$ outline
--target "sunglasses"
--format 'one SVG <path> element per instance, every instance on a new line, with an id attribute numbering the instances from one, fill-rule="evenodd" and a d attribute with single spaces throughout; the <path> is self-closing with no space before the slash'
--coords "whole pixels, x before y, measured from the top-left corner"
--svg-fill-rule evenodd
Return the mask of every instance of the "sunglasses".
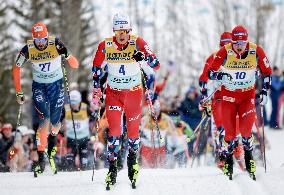
<path id="1" fill-rule="evenodd" d="M 241 46 L 246 44 L 248 42 L 246 41 L 233 41 L 232 43 L 235 45 L 240 45 Z"/>
<path id="2" fill-rule="evenodd" d="M 46 42 L 48 38 L 46 37 L 44 38 L 34 38 L 35 43 L 42 43 Z"/>
<path id="3" fill-rule="evenodd" d="M 131 31 L 129 30 L 117 30 L 113 32 L 116 34 L 114 35 L 125 35 L 129 33 Z"/>

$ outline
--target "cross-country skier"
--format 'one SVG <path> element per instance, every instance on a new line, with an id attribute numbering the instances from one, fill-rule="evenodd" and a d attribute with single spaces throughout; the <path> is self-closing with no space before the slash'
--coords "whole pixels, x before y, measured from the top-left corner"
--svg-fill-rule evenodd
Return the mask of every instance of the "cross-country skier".
<path id="1" fill-rule="evenodd" d="M 45 163 L 44 159 L 46 146 L 48 141 L 48 146 L 47 153 L 53 173 L 56 173 L 57 171 L 54 159 L 56 152 L 56 139 L 58 132 L 61 127 L 60 119 L 64 101 L 64 91 L 63 74 L 61 65 L 62 57 L 64 57 L 72 68 L 78 68 L 78 63 L 76 58 L 68 52 L 66 47 L 59 38 L 53 36 L 49 36 L 46 25 L 40 22 L 33 25 L 32 30 L 32 39 L 27 41 L 26 45 L 22 49 L 18 55 L 15 63 L 13 67 L 13 71 L 14 83 L 16 91 L 17 102 L 22 105 L 25 101 L 24 93 L 21 88 L 21 75 L 20 70 L 26 62 L 31 62 L 33 78 L 32 89 L 32 97 L 33 103 L 38 115 L 39 121 L 39 125 L 36 136 L 38 156 L 40 158 L 34 167 L 34 176 L 36 177 L 44 171 L 45 167 Z M 49 135 L 49 127 L 51 123 L 51 131 Z"/>
<path id="2" fill-rule="evenodd" d="M 211 108 L 214 120 L 217 130 L 216 134 L 217 136 L 216 141 L 217 159 L 217 163 L 218 167 L 223 167 L 224 161 L 222 149 L 222 144 L 224 137 L 224 129 L 222 123 L 221 96 L 222 98 L 221 93 L 220 82 L 213 82 L 212 86 L 209 87 L 211 87 L 213 91 L 215 91 L 214 95 L 212 98 L 212 102 L 208 100 L 207 101 L 208 95 L 208 70 L 210 65 L 213 61 L 216 55 L 216 52 L 213 52 L 207 59 L 202 73 L 199 78 L 200 91 L 202 95 L 201 98 L 200 104 L 205 111 L 206 113 L 211 114 Z M 231 43 L 231 33 L 229 32 L 223 32 L 220 37 L 220 41 L 219 44 L 220 48 L 229 43 Z"/>
<path id="3" fill-rule="evenodd" d="M 208 76 L 212 80 L 218 80 L 222 82 L 222 113 L 223 118 L 222 122 L 225 130 L 225 140 L 228 144 L 225 165 L 223 169 L 224 173 L 232 180 L 233 168 L 233 160 L 232 156 L 235 142 L 234 140 L 236 136 L 236 116 L 239 115 L 239 130 L 242 137 L 242 141 L 244 148 L 244 153 L 246 169 L 254 180 L 255 177 L 256 166 L 252 156 L 253 143 L 252 128 L 255 118 L 255 88 L 256 72 L 259 68 L 263 76 L 264 83 L 262 89 L 261 96 L 262 96 L 260 104 L 264 106 L 267 102 L 267 92 L 270 87 L 271 80 L 270 76 L 272 72 L 269 61 L 261 47 L 251 42 L 248 42 L 248 35 L 247 31 L 243 26 L 239 25 L 232 30 L 232 43 L 226 45 L 219 50 L 209 68 Z"/>
<path id="4" fill-rule="evenodd" d="M 211 115 L 211 111 L 212 112 L 217 131 L 211 134 L 216 135 L 215 141 L 216 155 L 217 165 L 219 168 L 223 168 L 225 159 L 225 148 L 223 143 L 224 141 L 224 137 L 225 133 L 224 129 L 222 125 L 222 121 L 223 115 L 222 117 L 221 101 L 222 97 L 221 93 L 220 82 L 213 81 L 213 83 L 209 83 L 208 87 L 208 70 L 210 65 L 213 61 L 216 54 L 214 51 L 207 59 L 202 73 L 199 78 L 200 91 L 202 95 L 201 97 L 200 104 L 207 114 Z M 223 32 L 220 37 L 220 40 L 219 44 L 220 48 L 227 44 L 231 43 L 231 32 Z M 241 145 L 237 143 L 235 144 L 234 155 L 236 158 L 242 167 L 239 154 Z M 212 90 L 214 94 L 213 97 L 208 99 L 208 88 Z M 238 137 L 236 137 L 236 142 L 238 142 Z"/>
<path id="5" fill-rule="evenodd" d="M 128 172 L 128 176 L 132 184 L 132 187 L 135 188 L 138 171 L 137 154 L 140 142 L 139 133 L 139 126 L 141 119 L 142 94 L 141 65 L 145 60 L 152 69 L 158 69 L 160 65 L 158 60 L 154 54 L 149 48 L 146 42 L 140 37 L 131 34 L 131 27 L 129 17 L 125 14 L 119 13 L 114 15 L 113 22 L 113 31 L 115 35 L 106 39 L 100 43 L 93 61 L 93 82 L 94 86 L 93 97 L 94 104 L 98 104 L 99 100 L 102 95 L 101 89 L 99 87 L 100 77 L 102 74 L 102 64 L 106 61 L 108 74 L 106 92 L 106 115 L 108 120 L 109 126 L 108 151 L 109 171 L 106 178 L 107 190 L 108 190 L 116 183 L 117 169 L 117 156 L 119 149 L 119 142 L 122 131 L 121 117 L 124 111 L 126 118 L 129 149 L 129 153 L 127 158 Z"/>

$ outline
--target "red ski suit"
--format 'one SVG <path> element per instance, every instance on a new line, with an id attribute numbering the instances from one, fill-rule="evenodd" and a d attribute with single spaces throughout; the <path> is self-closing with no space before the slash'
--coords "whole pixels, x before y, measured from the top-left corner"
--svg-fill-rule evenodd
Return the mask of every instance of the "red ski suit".
<path id="1" fill-rule="evenodd" d="M 212 99 L 212 112 L 217 129 L 218 128 L 222 126 L 222 116 L 221 103 L 222 95 L 221 97 L 221 92 L 222 91 L 218 90 L 214 93 L 214 95 Z M 207 82 L 209 78 L 208 76 L 208 72 L 210 65 L 213 61 L 216 53 L 212 53 L 207 59 L 202 73 L 199 78 L 199 81 Z"/>
<path id="2" fill-rule="evenodd" d="M 255 118 L 255 79 L 254 81 L 255 75 L 253 76 L 258 68 L 260 69 L 262 74 L 265 76 L 271 75 L 272 71 L 269 62 L 262 48 L 252 43 L 248 42 L 246 49 L 244 53 L 240 55 L 234 51 L 232 44 L 228 44 L 220 49 L 217 53 L 214 59 L 209 68 L 209 70 L 218 71 L 221 67 L 221 71 L 228 73 L 233 77 L 233 84 L 237 87 L 234 89 L 229 89 L 228 85 L 223 84 L 221 92 L 222 96 L 222 120 L 224 128 L 226 132 L 225 137 L 225 141 L 229 141 L 233 140 L 236 136 L 236 116 L 239 115 L 239 130 L 242 136 L 243 137 L 248 138 L 251 134 L 252 128 Z M 240 79 L 245 79 L 249 76 L 250 80 L 246 80 L 244 82 Z M 250 83 L 249 87 L 245 88 L 245 83 Z M 244 83 L 240 85 L 239 83 Z"/>
<path id="3" fill-rule="evenodd" d="M 100 68 L 104 62 L 108 65 L 107 69 L 108 75 L 106 93 L 106 114 L 109 125 L 109 136 L 120 136 L 122 132 L 122 113 L 124 112 L 126 116 L 127 133 L 129 138 L 139 138 L 139 127 L 141 119 L 142 107 L 142 93 L 140 64 L 132 59 L 135 50 L 143 52 L 146 58 L 150 56 L 148 62 L 148 66 L 156 57 L 149 48 L 146 42 L 142 38 L 131 35 L 129 41 L 124 45 L 122 45 L 117 42 L 115 37 L 108 38 L 100 43 L 93 61 L 93 66 Z M 158 69 L 160 65 L 159 63 L 154 69 Z"/>

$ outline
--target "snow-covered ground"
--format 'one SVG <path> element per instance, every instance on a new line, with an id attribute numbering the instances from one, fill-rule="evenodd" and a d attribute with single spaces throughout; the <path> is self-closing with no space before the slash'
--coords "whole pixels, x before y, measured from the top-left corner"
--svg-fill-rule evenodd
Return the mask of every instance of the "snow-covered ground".
<path id="1" fill-rule="evenodd" d="M 263 194 L 284 195 L 284 156 L 283 149 L 284 131 L 276 131 L 268 130 L 267 133 L 270 143 L 270 148 L 267 152 L 267 173 L 265 173 L 263 168 L 258 165 L 256 174 L 257 182 L 250 179 L 246 173 L 236 168 L 233 177 L 233 181 L 229 181 L 228 178 L 223 175 L 221 171 L 214 167 L 206 167 L 178 169 L 142 169 L 139 175 L 137 189 L 133 190 L 127 177 L 127 172 L 125 169 L 118 173 L 117 186 L 110 192 L 105 191 L 104 179 L 107 171 L 106 169 L 95 171 L 94 182 L 91 181 L 92 171 L 80 172 L 59 173 L 53 176 L 49 171 L 39 178 L 33 178 L 32 173 L 0 173 L 0 195 L 54 195 L 60 194 L 77 195 L 85 194 L 88 195 L 94 194 L 98 195 L 105 194 L 128 195 L 126 194 L 145 195 L 164 195 L 195 194 L 237 194 L 250 194 L 261 195 Z"/>

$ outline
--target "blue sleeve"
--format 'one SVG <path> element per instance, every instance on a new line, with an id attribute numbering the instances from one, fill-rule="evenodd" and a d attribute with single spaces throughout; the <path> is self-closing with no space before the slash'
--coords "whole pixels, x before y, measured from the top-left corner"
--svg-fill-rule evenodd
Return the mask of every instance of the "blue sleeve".
<path id="1" fill-rule="evenodd" d="M 271 87 L 275 90 L 280 90 L 282 83 L 280 80 L 280 78 L 275 76 L 272 76 L 271 80 L 272 78 L 271 83 Z"/>
<path id="2" fill-rule="evenodd" d="M 64 55 L 66 59 L 69 55 L 68 51 L 67 49 L 62 41 L 57 37 L 55 39 L 55 43 L 57 51 L 59 54 L 60 55 Z"/>

